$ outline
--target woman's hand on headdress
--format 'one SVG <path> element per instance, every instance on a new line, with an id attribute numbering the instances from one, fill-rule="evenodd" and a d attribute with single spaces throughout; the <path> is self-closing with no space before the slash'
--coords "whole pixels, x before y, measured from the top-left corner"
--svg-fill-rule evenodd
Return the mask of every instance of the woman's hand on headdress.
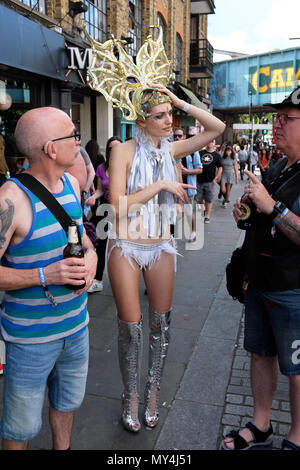
<path id="1" fill-rule="evenodd" d="M 150 87 L 153 88 L 162 93 L 164 93 L 169 96 L 172 102 L 172 105 L 176 106 L 174 107 L 182 108 L 185 102 L 177 97 L 174 93 L 172 93 L 169 89 L 164 86 L 160 84 L 150 84 Z"/>

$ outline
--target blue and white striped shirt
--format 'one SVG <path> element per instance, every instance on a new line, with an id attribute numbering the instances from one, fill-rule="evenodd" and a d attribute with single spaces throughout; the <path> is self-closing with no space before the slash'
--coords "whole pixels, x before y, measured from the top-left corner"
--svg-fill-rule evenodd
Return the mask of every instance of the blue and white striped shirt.
<path id="1" fill-rule="evenodd" d="M 87 325 L 89 320 L 87 309 L 87 293 L 78 295 L 61 285 L 48 285 L 49 289 L 58 304 L 54 308 L 45 295 L 43 288 L 39 286 L 5 292 L 1 322 L 1 333 L 6 341 L 25 344 L 49 342 L 61 338 L 68 337 L 77 333 Z M 22 242 L 8 247 L 1 261 L 3 266 L 19 269 L 32 269 L 46 266 L 63 259 L 63 251 L 68 241 L 67 234 L 55 217 L 37 197 L 17 180 L 11 178 L 18 186 L 22 188 L 32 202 L 33 219 L 30 231 Z M 62 180 L 64 184 L 63 190 L 59 193 L 53 194 L 73 220 L 79 224 L 81 235 L 83 231 L 81 206 L 66 175 L 63 175 Z"/>

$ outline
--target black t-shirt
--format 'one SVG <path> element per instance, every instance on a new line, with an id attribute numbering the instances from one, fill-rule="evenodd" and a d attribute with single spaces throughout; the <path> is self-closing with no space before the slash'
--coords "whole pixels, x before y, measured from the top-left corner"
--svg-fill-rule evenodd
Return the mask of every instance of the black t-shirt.
<path id="1" fill-rule="evenodd" d="M 197 182 L 200 183 L 211 182 L 216 176 L 216 168 L 218 168 L 221 166 L 221 162 L 219 154 L 216 152 L 209 152 L 203 149 L 200 153 L 200 157 L 203 167 L 203 169 L 202 173 L 197 175 Z"/>

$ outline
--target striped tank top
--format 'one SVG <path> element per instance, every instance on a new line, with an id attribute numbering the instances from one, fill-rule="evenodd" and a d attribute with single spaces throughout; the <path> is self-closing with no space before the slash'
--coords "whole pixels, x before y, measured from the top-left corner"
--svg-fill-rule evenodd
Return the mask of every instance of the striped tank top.
<path id="1" fill-rule="evenodd" d="M 62 285 L 49 285 L 49 290 L 56 300 L 57 306 L 53 306 L 46 297 L 42 286 L 37 286 L 16 290 L 6 291 L 3 300 L 3 308 L 1 316 L 1 333 L 6 341 L 25 344 L 43 343 L 75 335 L 87 325 L 89 320 L 87 309 L 87 296 L 86 292 L 79 296 Z M 46 266 L 63 259 L 63 251 L 68 241 L 66 232 L 54 216 L 40 200 L 17 180 L 11 178 L 27 195 L 31 201 L 33 214 L 31 229 L 23 241 L 15 245 L 9 246 L 1 261 L 3 266 L 19 269 L 32 269 Z M 65 173 L 62 178 L 64 185 L 62 192 L 53 194 L 73 220 L 79 224 L 81 235 L 83 230 L 81 206 Z"/>

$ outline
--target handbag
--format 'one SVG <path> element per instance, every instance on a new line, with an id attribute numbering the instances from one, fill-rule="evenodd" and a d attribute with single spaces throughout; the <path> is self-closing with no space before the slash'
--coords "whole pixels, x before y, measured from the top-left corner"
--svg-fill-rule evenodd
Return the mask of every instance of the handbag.
<path id="1" fill-rule="evenodd" d="M 246 238 L 243 245 L 243 246 L 233 251 L 229 264 L 226 267 L 226 283 L 228 292 L 231 297 L 243 304 L 248 284 L 248 277 L 246 273 L 245 259 L 246 243 Z M 275 196 L 283 185 L 289 182 L 300 174 L 299 165 L 298 161 L 292 165 L 291 165 L 289 169 L 283 173 L 287 160 L 285 159 L 277 165 L 275 178 L 272 170 L 271 172 L 272 176 L 267 176 L 268 181 L 266 188 L 274 199 L 276 200 L 279 198 Z M 279 264 L 278 257 L 260 257 L 262 265 L 258 267 L 258 274 L 263 273 L 265 268 L 270 273 L 276 272 L 276 263 Z M 248 256 L 255 256 L 255 253 L 249 254 L 249 245 L 248 247 Z M 273 288 L 274 286 L 273 276 L 272 280 Z M 266 279 L 264 279 L 264 285 L 266 285 Z M 263 264 L 268 265 L 267 269 Z M 294 184 L 299 184 L 296 180 Z"/>
<path id="2" fill-rule="evenodd" d="M 248 285 L 248 281 L 246 272 L 245 268 L 244 257 L 244 247 L 242 247 L 235 249 L 232 254 L 231 259 L 226 268 L 226 284 L 229 295 L 235 300 L 237 300 L 244 305 L 245 293 L 247 289 Z"/>

